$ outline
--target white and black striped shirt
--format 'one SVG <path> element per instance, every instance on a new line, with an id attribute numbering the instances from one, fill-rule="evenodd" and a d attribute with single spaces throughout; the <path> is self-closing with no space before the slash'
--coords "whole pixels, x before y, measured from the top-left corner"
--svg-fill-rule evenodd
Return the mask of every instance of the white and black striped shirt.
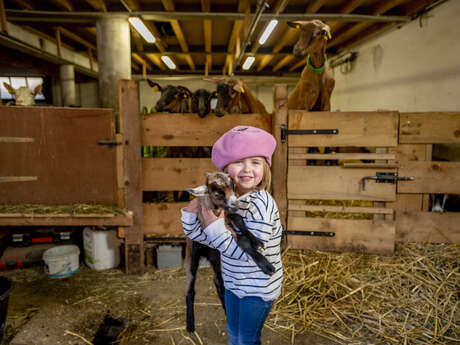
<path id="1" fill-rule="evenodd" d="M 244 219 L 246 225 L 250 231 L 264 243 L 264 248 L 261 253 L 275 266 L 276 272 L 271 276 L 264 274 L 250 257 L 245 254 L 238 245 L 225 225 L 223 217 L 218 219 L 202 230 L 196 214 L 182 210 L 181 220 L 185 234 L 193 240 L 217 249 L 221 252 L 222 271 L 225 288 L 232 291 L 236 295 L 240 297 L 251 296 L 257 296 L 269 301 L 274 300 L 280 295 L 283 276 L 280 248 L 282 229 L 279 213 L 275 200 L 266 190 L 250 193 L 242 202 L 242 206 L 238 212 Z"/>

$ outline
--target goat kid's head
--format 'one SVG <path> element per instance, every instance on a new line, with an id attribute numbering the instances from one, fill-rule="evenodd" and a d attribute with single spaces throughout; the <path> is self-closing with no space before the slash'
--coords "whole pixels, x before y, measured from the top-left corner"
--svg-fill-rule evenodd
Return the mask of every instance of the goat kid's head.
<path id="1" fill-rule="evenodd" d="M 239 208 L 239 200 L 236 195 L 234 182 L 228 174 L 221 172 L 215 172 L 211 173 L 206 173 L 206 184 L 193 188 L 185 190 L 196 197 L 209 197 L 209 198 L 215 209 L 222 209 L 233 212 Z"/>
<path id="2" fill-rule="evenodd" d="M 28 106 L 36 104 L 34 99 L 36 95 L 42 92 L 42 86 L 41 84 L 35 87 L 34 90 L 30 90 L 30 89 L 24 86 L 18 87 L 20 88 L 15 89 L 9 84 L 5 82 L 4 81 L 4 86 L 8 91 L 10 94 L 14 96 L 15 101 L 15 105 L 22 106 Z"/>
<path id="3" fill-rule="evenodd" d="M 331 39 L 330 27 L 321 21 L 319 20 L 314 20 L 310 21 L 304 21 L 288 22 L 289 26 L 300 29 L 300 34 L 299 38 L 297 42 L 294 46 L 293 51 L 294 56 L 298 58 L 307 56 L 309 54 L 315 53 L 319 53 L 324 54 L 328 40 Z"/>

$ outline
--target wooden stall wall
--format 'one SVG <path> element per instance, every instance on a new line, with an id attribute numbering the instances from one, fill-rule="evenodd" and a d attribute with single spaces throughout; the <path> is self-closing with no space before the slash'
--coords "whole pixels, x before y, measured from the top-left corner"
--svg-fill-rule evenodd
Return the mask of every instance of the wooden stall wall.
<path id="1" fill-rule="evenodd" d="M 210 147 L 225 132 L 237 125 L 248 125 L 262 128 L 269 132 L 272 132 L 272 115 L 251 114 L 229 115 L 219 118 L 212 114 L 200 119 L 197 114 L 160 114 L 138 115 L 142 117 L 142 146 L 191 147 Z M 183 191 L 187 188 L 194 187 L 204 183 L 205 173 L 216 169 L 209 158 L 142 158 L 142 191 Z M 188 203 L 182 202 L 157 202 L 153 203 L 143 203 L 143 231 L 145 236 L 183 236 L 182 227 L 180 221 L 180 209 Z"/>
<path id="2" fill-rule="evenodd" d="M 432 161 L 432 144 L 460 144 L 460 112 L 420 112 L 418 113 L 400 113 L 399 145 L 397 149 L 399 167 L 398 170 L 400 175 L 410 174 L 415 177 L 415 181 L 399 181 L 397 186 L 398 198 L 393 206 L 396 212 L 395 216 L 396 224 L 396 240 L 406 242 L 427 242 L 460 243 L 460 212 L 446 212 L 440 213 L 430 212 L 429 195 L 437 193 L 460 195 L 460 162 Z"/>
<path id="3" fill-rule="evenodd" d="M 0 176 L 37 176 L 36 181 L 2 183 L 0 190 L 0 204 L 69 204 L 80 203 L 117 204 L 116 183 L 116 162 L 115 149 L 97 144 L 101 139 L 114 137 L 113 113 L 112 109 L 98 109 L 46 107 L 0 107 L 0 137 L 23 137 L 32 138 L 33 142 L 13 143 L 3 142 L 0 146 Z"/>

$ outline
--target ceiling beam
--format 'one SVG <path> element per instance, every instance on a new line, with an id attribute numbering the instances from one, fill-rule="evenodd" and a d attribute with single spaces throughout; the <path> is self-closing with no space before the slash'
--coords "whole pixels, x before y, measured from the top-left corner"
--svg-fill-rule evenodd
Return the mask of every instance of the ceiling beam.
<path id="1" fill-rule="evenodd" d="M 342 32 L 330 41 L 327 48 L 331 48 L 336 46 L 348 40 L 353 36 L 358 33 L 365 30 L 373 24 L 368 22 L 363 22 L 352 26 L 344 32 Z M 406 1 L 407 0 L 390 0 L 392 1 L 386 1 L 378 4 L 371 10 L 372 16 L 378 16 L 388 11 Z"/>
<path id="2" fill-rule="evenodd" d="M 87 3 L 96 10 L 98 11 L 107 12 L 107 7 L 104 1 L 105 0 L 85 0 L 86 2 Z"/>
<path id="3" fill-rule="evenodd" d="M 208 76 L 208 71 L 212 69 L 212 57 L 211 53 L 212 49 L 212 21 L 207 19 L 203 21 L 203 28 L 206 57 L 205 64 L 205 76 Z M 203 12 L 211 12 L 210 0 L 201 0 L 201 6 Z"/>
<path id="4" fill-rule="evenodd" d="M 0 0 L 0 18 L 1 26 L 0 30 L 4 32 L 8 32 L 7 25 L 6 15 L 5 11 L 4 0 Z"/>
<path id="5" fill-rule="evenodd" d="M 162 55 L 160 54 L 150 53 L 146 53 L 145 56 L 154 64 L 161 70 L 165 72 L 166 68 L 160 57 Z"/>
<path id="6" fill-rule="evenodd" d="M 71 4 L 68 0 L 50 0 L 50 2 L 51 2 L 57 6 L 59 8 L 70 12 L 71 11 L 73 10 L 73 6 Z"/>
<path id="7" fill-rule="evenodd" d="M 183 52 L 186 53 L 188 52 L 188 46 L 184 35 L 179 22 L 179 21 L 174 19 L 170 21 L 174 32 Z M 166 11 L 171 12 L 175 12 L 175 8 L 173 0 L 161 0 L 162 4 Z M 192 58 L 189 54 L 185 54 L 185 58 L 191 70 L 193 71 L 195 70 L 195 66 Z"/>
<path id="8" fill-rule="evenodd" d="M 61 26 L 56 27 L 54 29 L 58 31 L 64 36 L 65 36 L 70 39 L 85 46 L 86 47 L 91 49 L 96 50 L 96 46 L 93 44 L 83 39 L 79 36 L 71 31 Z"/>
<path id="9" fill-rule="evenodd" d="M 35 7 L 31 1 L 32 0 L 11 0 L 15 3 L 20 7 L 27 10 L 34 10 Z"/>
<path id="10" fill-rule="evenodd" d="M 233 64 L 230 63 L 231 59 L 234 60 L 234 56 L 235 50 L 239 40 L 244 19 L 246 15 L 243 14 L 243 19 L 237 20 L 234 21 L 231 34 L 228 43 L 227 48 L 227 52 L 228 52 L 222 72 L 223 75 L 225 75 L 227 71 L 233 68 Z M 247 1 L 243 0 L 238 0 L 238 7 L 237 11 L 242 13 L 246 12 L 249 7 Z"/>
<path id="11" fill-rule="evenodd" d="M 114 17 L 127 18 L 130 16 L 138 16 L 146 20 L 160 21 L 183 20 L 203 20 L 207 19 L 214 20 L 226 20 L 230 21 L 237 20 L 244 20 L 244 13 L 217 12 L 213 13 L 197 12 L 169 12 L 133 11 L 129 13 L 125 12 L 70 12 L 48 11 L 40 11 L 18 10 L 6 9 L 9 21 L 50 22 L 59 22 L 63 23 L 67 22 L 76 23 L 93 23 L 99 19 Z M 362 21 L 379 22 L 408 22 L 412 18 L 405 16 L 360 15 L 358 14 L 342 14 L 338 13 L 326 14 L 310 14 L 292 13 L 276 15 L 269 13 L 261 15 L 260 21 L 269 21 L 276 18 L 279 22 L 296 21 L 306 21 L 314 19 L 319 19 L 325 21 L 335 21 L 358 22 Z"/>

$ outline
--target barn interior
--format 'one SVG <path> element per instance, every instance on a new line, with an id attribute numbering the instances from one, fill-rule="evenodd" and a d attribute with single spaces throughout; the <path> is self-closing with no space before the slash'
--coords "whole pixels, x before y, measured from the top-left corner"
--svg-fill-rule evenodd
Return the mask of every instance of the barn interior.
<path id="1" fill-rule="evenodd" d="M 52 344 L 204 344 L 226 344 L 225 316 L 214 288 L 212 269 L 202 261 L 196 288 L 196 333 L 185 329 L 186 249 L 179 213 L 189 200 L 184 190 L 199 184 L 205 171 L 216 170 L 210 160 L 210 147 L 221 134 L 239 124 L 261 127 L 274 135 L 279 145 L 274 155 L 272 193 L 277 202 L 287 235 L 283 243 L 284 284 L 282 293 L 269 316 L 262 337 L 262 344 L 457 344 L 460 340 L 459 312 L 460 256 L 460 81 L 460 45 L 456 28 L 460 12 L 460 2 L 453 0 L 35 0 L 0 0 L 0 283 L 0 343 L 15 345 Z M 156 112 L 155 107 L 161 96 L 150 84 L 184 86 L 192 92 L 199 89 L 216 90 L 216 82 L 224 78 L 242 80 L 266 109 L 268 114 L 226 114 L 222 116 Z M 331 37 L 325 44 L 325 64 L 335 82 L 328 111 L 318 112 L 287 109 L 287 103 L 309 61 L 292 53 L 302 31 L 287 24 L 316 20 L 329 24 Z M 43 255 L 48 250 L 68 245 L 79 247 L 75 272 L 51 272 Z M 17 88 L 43 86 L 32 107 L 14 106 L 14 97 L 3 83 Z M 288 131 L 338 128 L 338 134 L 301 136 Z M 96 267 L 87 257 L 102 255 L 94 247 L 102 240 L 107 266 Z M 97 334 L 115 330 L 115 338 L 97 339 Z M 272 30 L 264 42 L 260 40 L 269 26 Z M 195 156 L 186 156 L 193 146 Z M 148 34 L 135 24 L 142 23 Z"/>

